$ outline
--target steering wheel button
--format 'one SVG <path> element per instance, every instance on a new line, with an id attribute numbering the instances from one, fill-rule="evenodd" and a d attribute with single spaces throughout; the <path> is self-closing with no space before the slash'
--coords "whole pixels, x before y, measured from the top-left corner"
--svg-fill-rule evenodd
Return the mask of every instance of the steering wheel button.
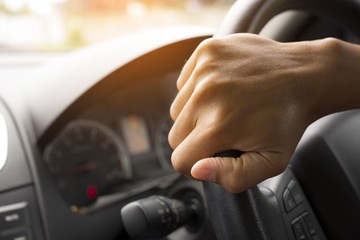
<path id="1" fill-rule="evenodd" d="M 303 198 L 300 187 L 299 186 L 296 182 L 297 181 L 291 180 L 287 187 L 290 190 L 291 194 L 292 195 L 294 199 L 296 204 L 298 205 L 302 203 L 304 198 Z"/>
<path id="2" fill-rule="evenodd" d="M 295 236 L 297 240 L 308 240 L 309 238 L 307 236 L 305 228 L 301 219 L 302 218 L 297 218 L 292 222 L 292 226 Z"/>
<path id="3" fill-rule="evenodd" d="M 311 218 L 310 214 L 307 212 L 302 215 L 302 219 L 303 218 L 305 224 L 308 231 L 311 235 L 315 235 L 316 233 L 315 227 Z"/>
<path id="4" fill-rule="evenodd" d="M 318 235 L 313 235 L 311 239 L 312 240 L 320 240 L 320 237 L 316 236 Z"/>
<path id="5" fill-rule="evenodd" d="M 286 212 L 289 212 L 296 207 L 296 205 L 295 201 L 292 196 L 289 190 L 287 188 L 284 192 L 283 197 L 284 205 Z"/>

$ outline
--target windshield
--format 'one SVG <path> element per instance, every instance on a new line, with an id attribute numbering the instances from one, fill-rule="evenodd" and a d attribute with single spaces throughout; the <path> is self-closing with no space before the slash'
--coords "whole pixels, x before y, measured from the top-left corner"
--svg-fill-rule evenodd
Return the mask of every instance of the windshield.
<path id="1" fill-rule="evenodd" d="M 0 50 L 25 50 L 46 51 L 74 49 L 110 38 L 146 29 L 166 26 L 181 25 L 197 25 L 213 27 L 217 26 L 228 9 L 235 0 L 0 0 Z"/>

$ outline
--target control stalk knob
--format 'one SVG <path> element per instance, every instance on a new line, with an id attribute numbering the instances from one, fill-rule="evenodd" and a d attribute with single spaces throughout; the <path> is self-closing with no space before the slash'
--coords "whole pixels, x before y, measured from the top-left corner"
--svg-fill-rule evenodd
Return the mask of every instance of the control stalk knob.
<path id="1" fill-rule="evenodd" d="M 167 198 L 162 196 L 152 196 L 147 198 L 135 201 L 128 204 L 121 209 L 121 215 L 124 227 L 128 234 L 133 238 L 140 237 L 160 237 L 165 236 L 177 229 L 189 221 L 194 213 L 194 208 L 190 206 L 186 206 L 184 202 L 174 199 Z"/>

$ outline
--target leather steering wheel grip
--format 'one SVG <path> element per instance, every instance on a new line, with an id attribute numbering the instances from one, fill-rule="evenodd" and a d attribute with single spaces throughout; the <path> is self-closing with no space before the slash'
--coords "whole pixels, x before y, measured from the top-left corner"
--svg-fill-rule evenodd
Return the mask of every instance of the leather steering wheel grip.
<path id="1" fill-rule="evenodd" d="M 245 240 L 257 239 L 258 240 L 279 240 L 288 238 L 279 206 L 276 197 L 273 192 L 265 188 L 254 187 L 241 194 L 231 194 L 215 183 L 203 182 L 205 197 L 209 216 L 218 240 L 234 240 L 238 239 Z M 239 33 L 244 32 L 258 34 L 268 21 L 277 15 L 288 10 L 300 10 L 325 19 L 338 25 L 360 36 L 360 29 L 358 23 L 360 8 L 360 1 L 356 0 L 237 0 L 224 19 L 218 30 L 214 36 L 222 36 L 234 33 Z M 222 156 L 236 156 L 236 151 L 225 151 Z"/>

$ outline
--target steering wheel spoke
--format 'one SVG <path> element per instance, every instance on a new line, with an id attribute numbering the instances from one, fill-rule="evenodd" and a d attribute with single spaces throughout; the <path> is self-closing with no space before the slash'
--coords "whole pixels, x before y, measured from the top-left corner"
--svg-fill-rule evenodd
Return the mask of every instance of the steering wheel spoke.
<path id="1" fill-rule="evenodd" d="M 261 240 L 274 239 L 287 239 L 286 231 L 282 220 L 281 211 L 277 200 L 275 194 L 266 188 L 255 187 L 243 193 L 237 194 L 231 194 L 215 183 L 205 182 L 204 185 L 205 196 L 207 200 L 207 206 L 209 210 L 209 216 L 211 220 L 218 239 L 224 240 L 239 239 L 257 239 Z"/>

